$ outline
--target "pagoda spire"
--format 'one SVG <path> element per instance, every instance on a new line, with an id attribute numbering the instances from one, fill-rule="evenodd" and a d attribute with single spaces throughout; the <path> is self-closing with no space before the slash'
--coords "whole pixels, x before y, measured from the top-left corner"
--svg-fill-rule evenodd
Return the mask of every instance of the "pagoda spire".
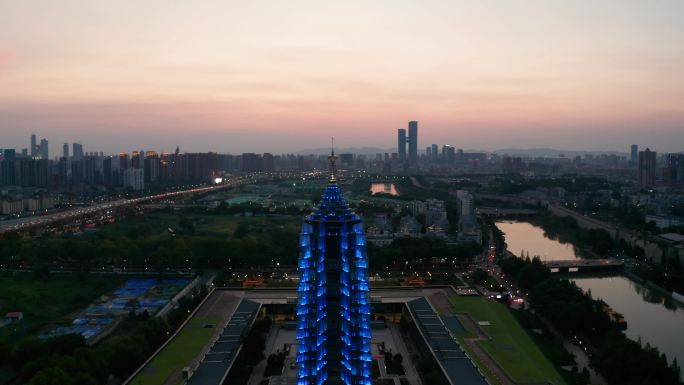
<path id="1" fill-rule="evenodd" d="M 336 183 L 337 181 L 336 172 L 337 172 L 336 168 L 336 164 L 337 156 L 335 156 L 334 149 L 334 137 L 332 137 L 331 140 L 331 154 L 328 158 L 330 164 L 329 165 L 329 183 Z"/>

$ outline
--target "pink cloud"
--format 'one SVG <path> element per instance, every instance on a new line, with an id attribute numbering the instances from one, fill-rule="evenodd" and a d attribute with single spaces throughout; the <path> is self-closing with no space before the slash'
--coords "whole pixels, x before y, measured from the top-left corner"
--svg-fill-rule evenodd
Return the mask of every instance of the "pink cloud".
<path id="1" fill-rule="evenodd" d="M 0 50 L 0 75 L 2 75 L 5 70 L 9 68 L 9 64 L 12 58 L 12 56 L 9 51 L 4 50 Z"/>

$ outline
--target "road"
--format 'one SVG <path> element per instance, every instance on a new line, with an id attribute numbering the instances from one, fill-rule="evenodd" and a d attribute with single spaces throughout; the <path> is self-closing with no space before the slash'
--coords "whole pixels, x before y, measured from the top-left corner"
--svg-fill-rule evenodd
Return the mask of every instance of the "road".
<path id="1" fill-rule="evenodd" d="M 8 232 L 26 230 L 32 227 L 42 226 L 61 221 L 68 220 L 98 212 L 106 211 L 121 207 L 134 205 L 157 200 L 168 199 L 191 194 L 204 193 L 254 182 L 256 179 L 237 179 L 218 185 L 206 187 L 194 188 L 178 191 L 130 199 L 123 199 L 85 207 L 80 207 L 47 215 L 22 218 L 3 221 L 0 224 L 0 234 Z"/>

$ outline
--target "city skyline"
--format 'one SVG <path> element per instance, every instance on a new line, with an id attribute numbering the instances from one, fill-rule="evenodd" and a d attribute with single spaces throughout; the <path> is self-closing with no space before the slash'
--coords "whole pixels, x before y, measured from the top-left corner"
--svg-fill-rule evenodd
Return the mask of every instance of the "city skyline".
<path id="1" fill-rule="evenodd" d="M 159 3 L 113 4 L 72 1 L 66 4 L 36 4 L 29 1 L 5 3 L 0 6 L 0 125 L 3 147 L 24 148 L 25 136 L 31 131 L 56 143 L 79 141 L 86 147 L 112 153 L 135 147 L 171 150 L 180 142 L 190 151 L 238 152 L 243 149 L 281 153 L 319 146 L 335 131 L 341 148 L 359 143 L 389 149 L 397 122 L 419 119 L 425 143 L 446 143 L 457 147 L 490 150 L 505 147 L 549 147 L 573 150 L 623 150 L 634 143 L 663 152 L 681 151 L 684 146 L 680 133 L 684 124 L 683 90 L 684 36 L 679 17 L 684 11 L 683 3 L 671 0 L 654 5 L 636 1 L 610 2 L 590 5 L 549 2 L 521 5 L 510 1 L 499 4 L 434 2 L 428 7 L 412 2 L 386 4 L 305 2 L 295 4 L 265 3 L 237 7 L 230 3 L 166 4 L 162 15 L 158 15 Z M 45 12 L 34 12 L 37 5 Z"/>
<path id="2" fill-rule="evenodd" d="M 527 156 L 538 157 L 573 156 L 579 154 L 618 154 L 628 156 L 632 162 L 636 162 L 635 155 L 639 144 L 632 144 L 626 149 L 617 149 L 613 150 L 601 149 L 596 150 L 542 147 L 509 147 L 484 150 L 465 147 L 455 147 L 448 143 L 432 143 L 428 140 L 420 139 L 429 144 L 425 150 L 416 144 L 416 151 L 418 156 L 436 156 L 427 149 L 433 149 L 443 146 L 468 152 L 477 152 L 496 153 L 505 155 L 512 151 L 509 155 L 516 156 L 527 153 Z M 399 128 L 396 133 L 398 134 L 398 144 L 397 148 L 389 147 L 361 146 L 352 144 L 348 147 L 338 147 L 341 151 L 362 155 L 376 155 L 380 153 L 396 153 L 400 159 L 408 161 L 408 151 L 411 140 L 407 134 L 405 128 Z M 237 151 L 218 151 L 202 149 L 186 151 L 192 153 L 216 153 L 236 155 L 248 153 L 281 154 L 312 155 L 326 154 L 329 148 L 319 147 L 317 148 L 303 148 L 280 152 L 271 152 L 258 149 L 237 149 Z M 59 155 L 52 153 L 52 157 L 44 156 L 43 143 L 50 142 L 45 138 L 41 139 L 41 144 L 36 144 L 36 134 L 32 133 L 28 147 L 18 146 L 14 148 L 10 146 L 0 147 L 0 150 L 14 150 L 18 154 L 25 150 L 28 155 L 49 159 L 60 159 Z M 149 147 L 142 146 L 125 148 L 118 151 L 109 152 L 98 150 L 87 151 L 87 154 L 111 156 L 141 151 L 150 152 L 157 152 L 169 154 L 173 152 L 181 146 L 177 144 L 169 149 L 159 149 L 153 145 Z M 83 152 L 83 143 L 73 142 L 63 142 L 63 146 L 75 145 L 79 147 L 81 157 Z M 664 151 L 654 147 L 650 147 L 655 151 L 665 154 L 672 153 L 684 153 L 684 150 Z M 66 146 L 62 153 L 69 155 Z M 419 123 L 414 121 L 408 121 L 409 126 L 413 123 Z M 402 142 L 404 158 L 402 158 L 402 146 Z M 418 136 L 416 130 L 416 141 Z"/>
<path id="3" fill-rule="evenodd" d="M 684 157 L 684 0 L 605 0 L 597 2 L 557 0 L 410 0 L 184 1 L 0 0 L 0 385 L 521 385 L 684 385 Z"/>

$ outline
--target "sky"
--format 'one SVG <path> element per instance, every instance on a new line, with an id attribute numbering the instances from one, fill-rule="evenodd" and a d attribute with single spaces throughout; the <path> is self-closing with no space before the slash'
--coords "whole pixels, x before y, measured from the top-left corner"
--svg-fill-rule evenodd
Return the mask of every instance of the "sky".
<path id="1" fill-rule="evenodd" d="M 27 147 L 30 133 L 51 140 L 51 154 L 57 154 L 62 142 L 82 142 L 87 151 L 173 150 L 178 143 L 183 151 L 256 152 L 283 152 L 326 147 L 332 135 L 340 147 L 396 147 L 396 130 L 411 120 L 419 120 L 419 149 L 433 143 L 473 149 L 553 147 L 558 149 L 627 151 L 632 142 L 661 151 L 684 151 L 684 0 L 612 0 L 598 1 L 536 0 L 422 0 L 210 1 L 0 0 L 0 147 Z"/>

